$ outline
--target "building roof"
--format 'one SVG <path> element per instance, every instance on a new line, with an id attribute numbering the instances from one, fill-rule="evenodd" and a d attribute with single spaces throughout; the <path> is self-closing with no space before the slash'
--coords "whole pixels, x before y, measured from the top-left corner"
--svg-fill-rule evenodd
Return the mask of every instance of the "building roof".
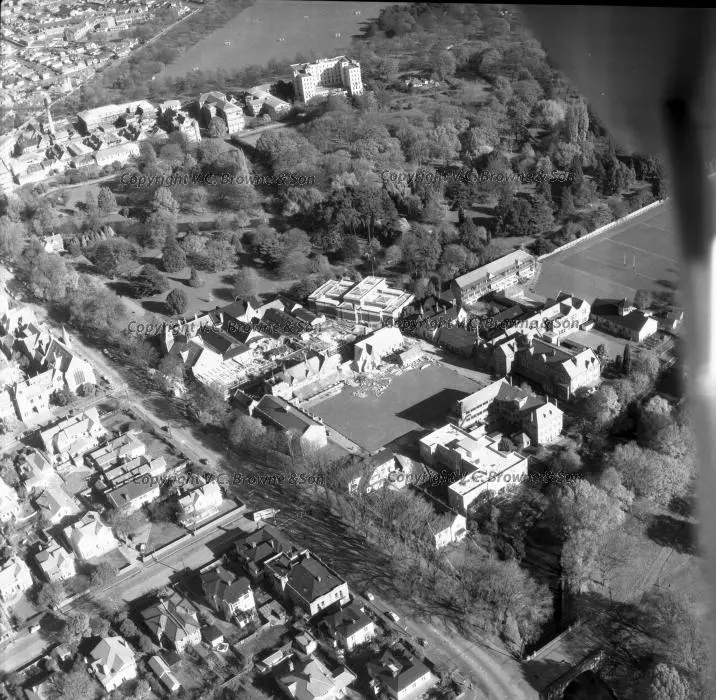
<path id="1" fill-rule="evenodd" d="M 316 658 L 310 658 L 303 662 L 294 662 L 294 669 L 283 674 L 278 679 L 282 687 L 296 700 L 314 700 L 327 697 L 338 697 L 341 690 L 345 688 L 355 680 L 355 675 L 345 667 L 341 666 L 337 673 L 332 673 L 325 664 Z"/>
<path id="2" fill-rule="evenodd" d="M 423 676 L 430 674 L 429 669 L 415 657 L 405 660 L 401 660 L 389 650 L 382 655 L 380 662 L 381 668 L 379 674 L 380 680 L 397 695 Z"/>
<path id="3" fill-rule="evenodd" d="M 180 646 L 188 639 L 194 636 L 201 629 L 196 609 L 185 599 L 177 594 L 168 599 L 161 600 L 141 612 L 145 624 L 156 638 L 160 640 L 165 637 L 175 646 Z"/>
<path id="4" fill-rule="evenodd" d="M 252 590 L 249 580 L 245 577 L 238 577 L 233 573 L 220 566 L 202 572 L 201 577 L 202 585 L 208 596 L 217 599 L 230 605 L 236 602 L 242 597 Z"/>
<path id="5" fill-rule="evenodd" d="M 269 524 L 265 524 L 264 526 L 236 541 L 235 547 L 238 554 L 243 560 L 250 564 L 259 565 L 276 554 L 283 552 L 299 551 L 298 546 L 294 543 L 280 530 Z"/>
<path id="6" fill-rule="evenodd" d="M 461 276 L 455 279 L 454 282 L 460 289 L 465 289 L 489 277 L 499 275 L 513 265 L 517 265 L 536 260 L 534 256 L 523 250 L 517 250 Z"/>
<path id="7" fill-rule="evenodd" d="M 263 396 L 254 409 L 254 412 L 284 430 L 301 435 L 307 431 L 310 427 L 322 425 L 301 410 L 284 399 L 267 394 Z"/>
<path id="8" fill-rule="evenodd" d="M 292 567 L 288 577 L 289 584 L 303 599 L 312 602 L 346 582 L 330 572 L 320 561 L 309 556 L 305 556 L 300 563 Z"/>
<path id="9" fill-rule="evenodd" d="M 111 676 L 122 670 L 125 666 L 135 663 L 135 659 L 134 654 L 125 639 L 115 636 L 104 638 L 98 643 L 90 653 L 93 663 L 104 676 Z"/>
<path id="10" fill-rule="evenodd" d="M 352 601 L 351 603 L 337 612 L 329 615 L 324 620 L 329 629 L 335 632 L 339 632 L 346 637 L 350 637 L 359 631 L 372 624 L 372 620 L 360 607 L 356 601 Z"/>

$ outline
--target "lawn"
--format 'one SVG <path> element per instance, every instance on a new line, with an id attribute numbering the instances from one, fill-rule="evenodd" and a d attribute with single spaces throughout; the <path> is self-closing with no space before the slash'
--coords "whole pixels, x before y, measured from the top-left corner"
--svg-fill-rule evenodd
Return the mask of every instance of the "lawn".
<path id="1" fill-rule="evenodd" d="M 369 451 L 375 451 L 412 431 L 419 431 L 442 425 L 447 421 L 447 414 L 455 401 L 480 389 L 482 385 L 441 364 L 435 364 L 423 370 L 413 370 L 394 378 L 391 384 L 379 398 L 372 391 L 364 398 L 354 397 L 355 388 L 348 386 L 339 394 L 311 408 L 312 412 L 322 418 L 328 425 Z"/>
<path id="2" fill-rule="evenodd" d="M 676 288 L 679 277 L 677 243 L 672 205 L 668 203 L 620 225 L 603 235 L 543 260 L 541 273 L 535 285 L 535 291 L 546 296 L 554 296 L 560 291 L 568 291 L 590 302 L 597 298 L 633 297 L 637 290 L 648 290 L 656 295 L 669 293 Z"/>

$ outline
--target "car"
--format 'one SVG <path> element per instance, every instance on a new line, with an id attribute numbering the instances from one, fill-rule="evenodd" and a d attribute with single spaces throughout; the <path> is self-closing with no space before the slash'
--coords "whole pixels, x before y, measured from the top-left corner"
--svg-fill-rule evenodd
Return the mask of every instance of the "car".
<path id="1" fill-rule="evenodd" d="M 375 597 L 371 592 L 367 591 L 364 594 L 367 599 L 371 602 L 375 601 Z"/>
<path id="2" fill-rule="evenodd" d="M 419 638 L 418 640 L 418 644 L 423 647 L 427 647 L 429 645 L 428 641 L 424 638 Z"/>
<path id="3" fill-rule="evenodd" d="M 394 622 L 397 623 L 400 621 L 400 617 L 394 612 L 392 611 L 388 611 L 385 613 L 388 618 Z"/>
<path id="4" fill-rule="evenodd" d="M 29 631 L 31 634 L 40 631 L 40 626 L 39 624 L 35 624 L 29 627 Z"/>

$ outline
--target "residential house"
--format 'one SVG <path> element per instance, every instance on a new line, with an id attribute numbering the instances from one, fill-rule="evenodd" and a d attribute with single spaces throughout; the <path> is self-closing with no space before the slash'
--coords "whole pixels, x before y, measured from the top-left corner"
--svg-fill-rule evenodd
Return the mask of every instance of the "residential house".
<path id="1" fill-rule="evenodd" d="M 46 419 L 51 416 L 50 398 L 53 393 L 63 387 L 62 374 L 53 370 L 48 370 L 16 384 L 12 393 L 16 412 L 21 421 L 30 425 Z"/>
<path id="2" fill-rule="evenodd" d="M 98 513 L 89 511 L 75 524 L 64 529 L 65 536 L 78 558 L 85 561 L 105 554 L 117 548 L 118 544 L 110 528 L 104 525 L 101 521 Z"/>
<path id="3" fill-rule="evenodd" d="M 219 565 L 201 572 L 202 588 L 207 598 L 215 610 L 223 615 L 226 620 L 230 620 L 234 617 L 238 618 L 240 622 L 246 620 L 255 614 L 255 603 L 252 589 L 249 580 L 244 577 L 239 577 Z"/>
<path id="4" fill-rule="evenodd" d="M 6 523 L 11 522 L 19 518 L 21 511 L 21 505 L 17 493 L 14 488 L 8 485 L 4 480 L 0 478 L 0 523 Z"/>
<path id="5" fill-rule="evenodd" d="M 398 327 L 385 327 L 376 331 L 366 338 L 356 343 L 354 347 L 354 359 L 357 372 L 366 372 L 377 368 L 382 362 L 383 358 L 401 349 L 405 341 Z"/>
<path id="6" fill-rule="evenodd" d="M 385 278 L 369 276 L 357 283 L 346 279 L 326 281 L 308 297 L 309 305 L 318 312 L 344 320 L 376 328 L 396 324 L 406 308 L 415 299 L 412 294 L 389 286 Z"/>
<path id="7" fill-rule="evenodd" d="M 49 545 L 35 554 L 35 558 L 39 567 L 49 582 L 61 582 L 73 577 L 76 573 L 75 559 L 74 554 L 65 550 L 56 540 L 51 540 Z"/>
<path id="8" fill-rule="evenodd" d="M 107 692 L 112 692 L 124 683 L 137 677 L 137 667 L 134 653 L 125 639 L 115 636 L 105 638 L 98 643 L 90 653 L 88 661 L 91 671 Z"/>
<path id="9" fill-rule="evenodd" d="M 100 440 L 109 433 L 101 423 L 96 407 L 92 407 L 82 412 L 64 419 L 40 433 L 40 439 L 46 452 L 55 464 L 62 464 L 78 457 L 98 446 Z"/>
<path id="10" fill-rule="evenodd" d="M 60 523 L 67 517 L 76 513 L 78 509 L 68 495 L 60 487 L 54 486 L 42 491 L 35 501 L 35 505 L 42 520 L 54 526 Z"/>
<path id="11" fill-rule="evenodd" d="M 88 362 L 78 357 L 71 349 L 68 335 L 63 332 L 63 342 L 53 337 L 48 348 L 44 359 L 46 366 L 60 372 L 69 391 L 75 394 L 81 386 L 97 384 L 93 368 Z"/>
<path id="12" fill-rule="evenodd" d="M 436 549 L 440 549 L 451 544 L 462 541 L 467 535 L 467 527 L 465 515 L 446 512 L 440 517 L 432 528 L 435 546 Z"/>
<path id="13" fill-rule="evenodd" d="M 210 482 L 191 490 L 183 496 L 179 498 L 179 504 L 182 511 L 182 520 L 189 523 L 195 523 L 210 517 L 219 511 L 223 502 L 223 497 L 219 483 L 215 481 Z"/>
<path id="14" fill-rule="evenodd" d="M 160 486 L 159 481 L 146 474 L 141 477 L 128 479 L 118 486 L 106 490 L 104 494 L 110 506 L 116 510 L 120 510 L 129 513 L 139 510 L 142 506 L 153 502 L 160 497 Z"/>
<path id="15" fill-rule="evenodd" d="M 423 695 L 438 683 L 438 679 L 422 662 L 406 653 L 400 655 L 392 650 L 386 650 L 377 663 L 368 663 L 367 668 L 368 674 L 377 683 L 377 689 L 384 692 L 394 700 L 415 700 Z"/>
<path id="16" fill-rule="evenodd" d="M 459 307 L 465 307 L 478 300 L 487 294 L 502 291 L 533 277 L 537 269 L 537 258 L 523 250 L 517 250 L 470 272 L 458 277 L 452 281 L 450 287 Z"/>
<path id="17" fill-rule="evenodd" d="M 277 396 L 265 395 L 258 402 L 252 403 L 249 409 L 250 414 L 267 424 L 283 432 L 289 447 L 296 445 L 301 449 L 313 449 L 325 447 L 327 443 L 327 430 L 320 420 L 314 418 L 300 408 Z"/>
<path id="18" fill-rule="evenodd" d="M 474 500 L 486 492 L 495 493 L 526 478 L 528 467 L 528 459 L 517 453 L 500 451 L 499 447 L 501 439 L 501 435 L 486 436 L 484 426 L 468 432 L 452 424 L 448 424 L 423 437 L 419 442 L 420 456 L 428 466 L 442 465 L 450 469 L 458 480 L 448 486 L 448 502 L 451 508 L 463 515 L 467 515 L 467 509 Z"/>
<path id="19" fill-rule="evenodd" d="M 146 445 L 139 440 L 135 431 L 131 431 L 109 441 L 104 445 L 86 454 L 85 459 L 88 464 L 100 471 L 105 472 L 111 468 L 121 462 L 131 460 L 146 454 Z"/>
<path id="20" fill-rule="evenodd" d="M 197 611 L 188 601 L 175 593 L 171 598 L 160 600 L 140 613 L 145 624 L 158 644 L 166 643 L 181 654 L 188 645 L 194 646 L 201 642 L 201 626 L 198 619 Z"/>
<path id="21" fill-rule="evenodd" d="M 59 253 L 64 252 L 65 248 L 64 245 L 64 241 L 61 235 L 56 234 L 43 237 L 43 245 L 46 253 Z"/>
<path id="22" fill-rule="evenodd" d="M 276 676 L 276 681 L 280 689 L 287 697 L 299 700 L 336 700 L 346 697 L 346 690 L 355 679 L 355 674 L 342 665 L 331 671 L 323 662 L 316 658 L 309 657 L 306 661 L 288 661 L 285 671 Z"/>
<path id="23" fill-rule="evenodd" d="M 155 655 L 148 660 L 148 665 L 162 685 L 171 693 L 175 693 L 182 687 L 180 682 L 178 680 L 162 657 Z"/>
<path id="24" fill-rule="evenodd" d="M 479 425 L 485 425 L 488 430 L 499 430 L 506 433 L 519 428 L 528 435 L 533 444 L 549 444 L 560 437 L 563 426 L 563 412 L 552 403 L 512 385 L 506 379 L 501 379 L 457 401 L 452 409 L 451 416 L 460 428 L 467 430 Z"/>
<path id="25" fill-rule="evenodd" d="M 297 555 L 291 555 L 284 553 L 265 563 L 267 576 L 277 591 L 312 616 L 333 605 L 342 605 L 348 603 L 350 599 L 347 582 L 308 552 Z"/>
<path id="26" fill-rule="evenodd" d="M 4 603 L 9 605 L 14 603 L 27 591 L 34 585 L 30 570 L 25 562 L 15 555 L 0 565 L 0 600 Z"/>
<path id="27" fill-rule="evenodd" d="M 625 299 L 616 301 L 608 300 L 596 300 L 592 306 L 591 317 L 596 327 L 611 334 L 639 343 L 656 334 L 659 329 L 658 321 L 650 315 L 638 310 Z"/>
<path id="28" fill-rule="evenodd" d="M 60 486 L 61 480 L 50 463 L 45 457 L 43 453 L 38 450 L 33 450 L 28 454 L 24 454 L 24 461 L 21 467 L 21 474 L 25 488 L 30 495 L 35 491 L 41 491 L 46 489 L 51 486 Z"/>
<path id="29" fill-rule="evenodd" d="M 346 468 L 341 471 L 347 481 L 348 493 L 354 493 L 361 491 L 367 493 L 380 489 L 387 485 L 391 489 L 395 490 L 404 488 L 409 482 L 412 471 L 412 466 L 409 460 L 402 455 L 397 454 L 388 448 L 384 448 L 375 454 L 361 459 L 351 455 L 346 458 Z"/>
<path id="30" fill-rule="evenodd" d="M 239 560 L 251 578 L 255 580 L 261 577 L 264 572 L 264 565 L 279 554 L 284 553 L 295 555 L 303 551 L 280 530 L 272 525 L 266 524 L 260 528 L 238 539 L 235 544 L 236 552 Z"/>
<path id="31" fill-rule="evenodd" d="M 592 350 L 569 340 L 563 340 L 556 344 L 522 333 L 516 333 L 513 337 L 494 348 L 494 370 L 499 375 L 519 374 L 532 382 L 541 386 L 542 390 L 562 399 L 569 399 L 579 388 L 596 386 L 601 381 L 601 364 Z"/>
<path id="32" fill-rule="evenodd" d="M 338 641 L 346 651 L 352 651 L 355 647 L 368 642 L 376 636 L 376 627 L 374 621 L 366 614 L 364 609 L 354 600 L 350 604 L 336 612 L 325 617 L 321 624 L 334 639 Z"/>

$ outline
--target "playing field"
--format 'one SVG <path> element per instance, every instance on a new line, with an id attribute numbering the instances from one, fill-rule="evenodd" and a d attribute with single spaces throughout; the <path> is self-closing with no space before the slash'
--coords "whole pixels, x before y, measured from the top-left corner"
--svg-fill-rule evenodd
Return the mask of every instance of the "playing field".
<path id="1" fill-rule="evenodd" d="M 331 427 L 362 447 L 372 452 L 412 431 L 442 426 L 447 420 L 447 414 L 455 401 L 479 389 L 484 386 L 438 363 L 423 370 L 415 369 L 396 377 L 379 398 L 370 390 L 366 398 L 353 397 L 354 387 L 347 387 L 338 395 L 311 408 L 311 412 L 319 416 Z"/>
<path id="2" fill-rule="evenodd" d="M 604 234 L 548 258 L 542 261 L 542 270 L 534 291 L 541 295 L 554 297 L 559 291 L 569 292 L 590 302 L 597 298 L 633 297 L 637 290 L 647 290 L 653 293 L 668 292 L 677 286 L 679 278 L 676 228 L 673 219 L 673 205 L 669 202 L 618 226 Z"/>

